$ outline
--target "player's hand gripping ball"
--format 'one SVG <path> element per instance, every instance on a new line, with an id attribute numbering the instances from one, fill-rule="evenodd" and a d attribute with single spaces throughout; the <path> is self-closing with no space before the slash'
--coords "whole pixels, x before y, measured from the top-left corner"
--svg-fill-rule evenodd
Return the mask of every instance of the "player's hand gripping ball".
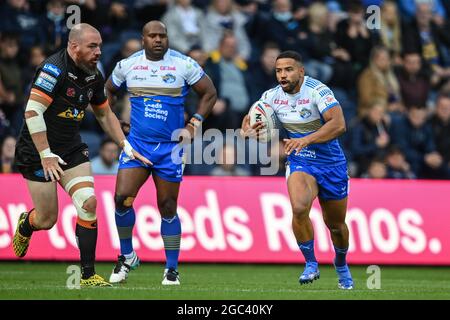
<path id="1" fill-rule="evenodd" d="M 259 130 L 258 135 L 258 140 L 261 142 L 269 142 L 273 137 L 277 128 L 277 120 L 276 115 L 273 109 L 270 105 L 266 103 L 261 101 L 256 101 L 251 107 L 249 111 L 250 123 L 251 127 L 257 123 L 262 123 L 264 126 L 264 128 Z"/>

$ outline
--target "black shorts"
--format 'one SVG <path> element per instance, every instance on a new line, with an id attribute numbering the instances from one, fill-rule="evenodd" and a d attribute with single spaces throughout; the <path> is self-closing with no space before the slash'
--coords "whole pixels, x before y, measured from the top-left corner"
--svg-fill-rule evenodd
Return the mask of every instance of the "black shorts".
<path id="1" fill-rule="evenodd" d="M 44 174 L 42 166 L 40 160 L 39 162 L 31 160 L 31 158 L 27 157 L 18 150 L 16 148 L 16 164 L 19 171 L 25 179 L 38 182 L 51 182 L 51 180 L 46 180 Z M 68 165 L 60 165 L 63 171 L 67 170 L 89 161 L 89 155 L 88 148 L 86 144 L 83 143 L 71 151 L 67 153 L 62 154 L 58 154 Z"/>

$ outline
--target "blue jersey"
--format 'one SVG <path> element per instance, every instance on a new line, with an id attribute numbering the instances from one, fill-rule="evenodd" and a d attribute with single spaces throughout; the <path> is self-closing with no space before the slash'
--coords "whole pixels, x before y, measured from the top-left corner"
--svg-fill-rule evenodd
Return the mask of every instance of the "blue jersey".
<path id="1" fill-rule="evenodd" d="M 113 84 L 119 88 L 125 81 L 127 90 L 130 95 L 131 111 L 131 123 L 130 138 L 148 143 L 170 142 L 174 131 L 184 127 L 184 101 L 190 87 L 203 77 L 204 71 L 194 60 L 174 50 L 169 49 L 160 61 L 152 61 L 147 59 L 144 50 L 139 51 L 128 58 L 120 61 L 116 66 L 111 77 Z"/>
<path id="2" fill-rule="evenodd" d="M 334 107 L 339 107 L 339 103 L 335 98 L 333 92 L 325 85 L 319 81 L 310 77 L 305 76 L 299 92 L 295 94 L 289 94 L 283 91 L 280 85 L 263 93 L 261 100 L 268 104 L 273 108 L 280 123 L 287 133 L 290 138 L 298 138 L 306 136 L 318 130 L 325 122 L 321 114 Z M 325 165 L 330 166 L 341 165 L 346 163 L 346 159 L 337 139 L 333 139 L 324 143 L 312 144 L 302 149 L 297 156 L 294 152 L 289 155 L 288 160 L 295 163 L 317 166 Z"/>

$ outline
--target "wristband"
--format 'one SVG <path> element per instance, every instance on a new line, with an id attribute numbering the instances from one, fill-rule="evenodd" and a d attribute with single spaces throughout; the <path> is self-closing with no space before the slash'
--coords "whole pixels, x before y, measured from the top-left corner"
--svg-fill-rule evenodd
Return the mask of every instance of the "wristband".
<path id="1" fill-rule="evenodd" d="M 201 115 L 197 113 L 195 113 L 192 117 L 200 121 L 201 122 L 203 122 L 204 121 L 204 117 Z"/>
<path id="2" fill-rule="evenodd" d="M 47 148 L 45 149 L 40 152 L 39 153 L 41 159 L 44 158 L 48 157 L 52 157 L 54 156 L 51 151 L 50 148 Z"/>

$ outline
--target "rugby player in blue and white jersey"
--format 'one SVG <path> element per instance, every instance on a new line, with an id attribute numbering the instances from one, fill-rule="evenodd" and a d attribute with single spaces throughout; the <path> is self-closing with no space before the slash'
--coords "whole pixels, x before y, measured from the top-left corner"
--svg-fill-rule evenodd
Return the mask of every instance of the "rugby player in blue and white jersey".
<path id="1" fill-rule="evenodd" d="M 300 249 L 305 258 L 306 266 L 299 279 L 300 284 L 311 282 L 320 277 L 318 265 L 314 252 L 314 233 L 309 214 L 314 199 L 318 197 L 322 210 L 324 221 L 330 231 L 336 254 L 334 263 L 338 278 L 338 287 L 342 289 L 353 289 L 353 281 L 346 260 L 349 243 L 349 234 L 345 219 L 347 209 L 348 177 L 346 160 L 337 138 L 347 130 L 342 110 L 332 91 L 318 80 L 306 76 L 300 55 L 292 51 L 285 51 L 278 56 L 276 62 L 276 74 L 279 85 L 263 94 L 261 100 L 271 106 L 290 139 L 285 139 L 285 151 L 288 155 L 287 170 L 287 184 L 293 213 L 292 228 Z M 253 136 L 263 127 L 260 123 L 251 127 L 248 114 L 243 120 L 242 129 L 244 136 Z"/>
<path id="2" fill-rule="evenodd" d="M 190 140 L 195 135 L 195 131 L 213 108 L 217 97 L 215 88 L 211 80 L 194 60 L 174 50 L 168 49 L 167 27 L 159 21 L 151 21 L 142 28 L 142 41 L 144 49 L 118 63 L 106 84 L 107 94 L 110 99 L 124 82 L 130 95 L 131 111 L 131 127 L 128 140 L 132 147 L 151 161 L 152 165 L 148 166 L 137 160 L 129 159 L 125 153 L 121 154 L 115 193 L 115 217 L 120 241 L 121 253 L 110 277 L 111 284 L 121 282 L 127 278 L 129 271 L 139 266 L 139 260 L 132 246 L 132 232 L 135 222 L 135 212 L 133 208 L 133 202 L 140 188 L 151 174 L 156 188 L 158 208 L 162 217 L 161 230 L 166 256 L 166 265 L 162 285 L 179 285 L 178 260 L 180 248 L 181 226 L 177 213 L 177 201 L 182 174 L 182 161 L 173 161 L 172 152 L 179 142 L 172 140 L 173 132 L 185 128 L 183 136 Z M 184 114 L 184 101 L 190 87 L 199 95 L 200 101 L 196 112 L 185 127 Z"/>

